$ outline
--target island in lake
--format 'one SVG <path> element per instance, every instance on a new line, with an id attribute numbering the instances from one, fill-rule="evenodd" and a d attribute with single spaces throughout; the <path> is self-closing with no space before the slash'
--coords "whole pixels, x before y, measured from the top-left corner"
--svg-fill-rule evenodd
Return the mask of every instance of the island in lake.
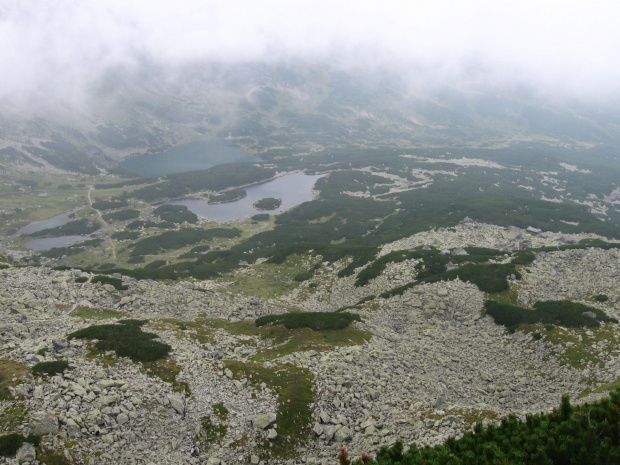
<path id="1" fill-rule="evenodd" d="M 208 203 L 210 205 L 223 203 L 234 202 L 243 198 L 247 197 L 247 191 L 243 189 L 232 189 L 219 194 L 214 194 L 209 197 Z"/>
<path id="2" fill-rule="evenodd" d="M 274 210 L 280 207 L 282 203 L 282 198 L 274 198 L 270 197 L 268 198 L 263 198 L 259 200 L 253 204 L 254 208 L 260 210 Z"/>

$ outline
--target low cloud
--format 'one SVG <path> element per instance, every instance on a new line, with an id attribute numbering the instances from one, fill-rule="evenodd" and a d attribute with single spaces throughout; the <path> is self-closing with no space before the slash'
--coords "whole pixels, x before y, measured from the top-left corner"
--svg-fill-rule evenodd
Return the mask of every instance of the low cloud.
<path id="1" fill-rule="evenodd" d="M 117 0 L 80 1 L 76 0 L 5 0 L 0 2 L 0 96 L 31 105 L 43 100 L 72 103 L 87 98 L 90 90 L 104 74 L 116 69 L 139 70 L 147 63 L 173 68 L 204 61 L 236 62 L 254 60 L 309 59 L 332 59 L 349 66 L 396 68 L 414 83 L 476 79 L 524 81 L 541 88 L 589 96 L 616 93 L 620 64 L 616 58 L 620 45 L 620 29 L 616 24 L 620 14 L 620 3 L 613 1 L 577 2 L 557 1 L 528 1 L 507 3 L 475 0 L 468 2 L 440 1 L 382 2 L 307 0 L 218 1 L 188 0 L 133 1 Z"/>

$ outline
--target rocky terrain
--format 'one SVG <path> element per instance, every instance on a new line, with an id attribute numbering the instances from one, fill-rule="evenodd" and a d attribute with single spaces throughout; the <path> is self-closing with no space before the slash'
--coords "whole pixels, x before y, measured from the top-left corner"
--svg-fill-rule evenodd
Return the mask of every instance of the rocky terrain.
<path id="1" fill-rule="evenodd" d="M 333 310 L 415 279 L 413 260 L 392 264 L 366 286 L 356 289 L 353 277 L 337 278 L 341 264 L 324 265 L 319 273 L 287 295 L 268 300 L 229 294 L 208 281 L 166 283 L 122 277 L 126 290 L 90 281 L 91 275 L 77 270 L 56 270 L 45 267 L 9 267 L 0 271 L 0 358 L 31 367 L 42 361 L 67 360 L 71 369 L 54 376 L 15 376 L 9 388 L 14 398 L 2 401 L 0 415 L 6 428 L 11 423 L 19 432 L 42 434 L 44 446 L 61 451 L 75 463 L 128 464 L 334 463 L 339 446 L 345 443 L 353 455 L 373 451 L 400 438 L 406 443 L 434 444 L 471 427 L 476 420 L 494 421 L 511 412 L 522 415 L 555 407 L 564 392 L 580 403 L 600 397 L 620 375 L 617 325 L 610 323 L 588 329 L 563 329 L 509 332 L 481 313 L 486 296 L 475 285 L 457 280 L 420 285 L 390 299 L 376 298 L 361 305 L 354 330 L 366 337 L 328 346 L 283 351 L 288 342 L 276 343 L 267 332 L 258 333 L 242 322 L 296 307 L 311 311 Z M 570 299 L 603 309 L 609 316 L 620 317 L 620 251 L 591 248 L 541 253 L 509 290 L 523 306 L 542 300 Z M 449 253 L 466 246 L 492 247 L 508 252 L 526 248 L 573 243 L 586 237 L 507 228 L 465 221 L 454 228 L 428 231 L 384 246 L 382 253 L 432 245 Z M 95 350 L 87 340 L 66 339 L 70 332 L 98 323 L 110 323 L 126 317 L 149 320 L 144 328 L 172 347 L 171 355 L 159 368 Z M 255 374 L 263 369 L 311 380 L 310 415 L 292 454 L 274 454 L 284 433 L 281 391 Z M 19 457 L 3 463 L 27 462 L 25 450 Z M 595 294 L 606 294 L 607 302 L 591 301 Z"/>

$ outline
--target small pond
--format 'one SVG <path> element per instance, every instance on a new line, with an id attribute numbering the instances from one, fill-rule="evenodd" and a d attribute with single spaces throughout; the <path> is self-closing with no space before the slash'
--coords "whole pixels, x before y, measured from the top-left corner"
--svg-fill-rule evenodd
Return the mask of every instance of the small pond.
<path id="1" fill-rule="evenodd" d="M 167 202 L 174 205 L 183 205 L 196 214 L 202 217 L 221 222 L 234 221 L 241 221 L 256 214 L 264 213 L 277 214 L 285 211 L 299 204 L 313 199 L 313 188 L 315 183 L 322 175 L 291 174 L 277 178 L 271 181 L 244 189 L 248 192 L 246 197 L 232 202 L 211 205 L 204 199 L 189 199 Z M 282 204 L 276 210 L 262 211 L 254 208 L 253 204 L 259 200 L 267 197 L 282 198 Z"/>
<path id="2" fill-rule="evenodd" d="M 240 150 L 227 141 L 216 140 L 184 144 L 161 153 L 142 155 L 137 157 L 124 160 L 119 167 L 143 177 L 155 177 L 184 172 L 207 169 L 219 164 L 239 162 L 247 162 L 260 161 L 260 159 Z"/>
<path id="3" fill-rule="evenodd" d="M 39 221 L 32 222 L 15 232 L 14 235 L 21 235 L 30 234 L 50 228 L 61 226 L 71 221 L 70 214 L 71 216 L 71 212 L 66 212 L 48 219 Z"/>
<path id="4" fill-rule="evenodd" d="M 93 236 L 85 235 L 69 235 L 65 236 L 34 239 L 24 243 L 24 247 L 35 251 L 39 251 L 81 243 L 94 238 Z"/>

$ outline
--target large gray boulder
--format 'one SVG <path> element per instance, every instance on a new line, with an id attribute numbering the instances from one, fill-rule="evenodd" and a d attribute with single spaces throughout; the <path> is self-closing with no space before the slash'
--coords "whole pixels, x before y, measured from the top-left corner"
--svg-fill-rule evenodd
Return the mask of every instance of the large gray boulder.
<path id="1" fill-rule="evenodd" d="M 39 435 L 56 434 L 59 430 L 58 422 L 57 417 L 49 413 L 44 412 L 40 412 L 32 416 L 30 423 L 31 430 L 32 434 Z"/>
<path id="2" fill-rule="evenodd" d="M 31 462 L 36 459 L 36 453 L 35 448 L 32 444 L 25 442 L 18 450 L 16 454 L 16 458 L 19 463 Z"/>
<path id="3" fill-rule="evenodd" d="M 275 413 L 269 413 L 263 414 L 253 415 L 249 417 L 253 427 L 259 429 L 266 429 L 270 426 L 276 422 L 277 416 Z"/>

